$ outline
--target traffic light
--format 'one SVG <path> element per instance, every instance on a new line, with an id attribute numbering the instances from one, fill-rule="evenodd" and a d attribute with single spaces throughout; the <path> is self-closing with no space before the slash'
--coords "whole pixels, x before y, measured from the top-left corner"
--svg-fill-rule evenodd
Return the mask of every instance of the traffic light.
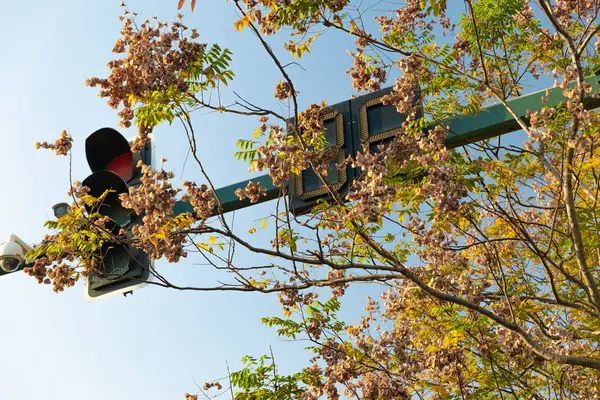
<path id="1" fill-rule="evenodd" d="M 141 170 L 137 165 L 140 160 L 147 165 L 152 165 L 152 144 L 148 142 L 140 153 L 131 152 L 131 144 L 117 131 L 111 128 L 102 128 L 91 134 L 86 140 L 86 157 L 92 173 L 81 183 L 90 189 L 89 194 L 97 198 L 109 191 L 95 211 L 110 218 L 108 226 L 116 235 L 123 229 L 127 238 L 131 238 L 131 229 L 133 225 L 141 223 L 142 216 L 137 216 L 133 211 L 122 206 L 118 195 L 128 192 L 128 187 L 140 185 Z M 101 250 L 100 262 L 95 267 L 95 272 L 86 279 L 85 297 L 92 301 L 118 293 L 125 293 L 141 286 L 151 279 L 152 262 L 146 253 L 128 244 L 116 243 L 105 243 Z"/>
<path id="2" fill-rule="evenodd" d="M 384 105 L 382 101 L 383 97 L 391 92 L 393 88 L 388 88 L 342 102 L 329 107 L 330 112 L 324 117 L 324 125 L 327 142 L 339 150 L 336 159 L 332 161 L 326 179 L 330 187 L 343 199 L 354 181 L 360 177 L 362 171 L 358 168 L 353 168 L 349 165 L 341 169 L 336 168 L 336 163 L 340 163 L 349 156 L 355 157 L 358 152 L 364 151 L 363 146 L 368 147 L 370 151 L 375 152 L 379 144 L 384 144 L 400 133 L 402 124 L 406 119 L 406 115 L 397 112 L 396 107 L 392 105 Z M 315 206 L 320 199 L 331 200 L 331 196 L 316 173 L 310 167 L 294 177 L 289 184 L 291 212 L 296 216 L 306 213 Z"/>

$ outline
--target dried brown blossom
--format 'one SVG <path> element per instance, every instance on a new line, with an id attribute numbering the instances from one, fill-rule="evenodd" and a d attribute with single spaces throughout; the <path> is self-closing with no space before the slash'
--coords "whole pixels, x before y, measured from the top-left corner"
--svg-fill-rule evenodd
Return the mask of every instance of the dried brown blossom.
<path id="1" fill-rule="evenodd" d="M 114 53 L 123 55 L 123 57 L 109 62 L 108 66 L 112 71 L 106 79 L 94 77 L 86 80 L 85 84 L 92 87 L 100 86 L 100 97 L 108 98 L 109 106 L 119 110 L 118 114 L 122 127 L 130 127 L 135 115 L 134 108 L 137 102 L 146 100 L 153 96 L 164 94 L 170 89 L 183 93 L 187 91 L 189 83 L 186 77 L 193 66 L 203 54 L 207 44 L 192 41 L 199 36 L 194 29 L 190 35 L 186 33 L 188 27 L 177 21 L 169 25 L 157 20 L 153 25 L 147 20 L 138 26 L 126 11 L 122 18 L 123 26 L 120 37 L 112 48 Z M 139 132 L 134 144 L 134 151 L 139 150 L 146 141 L 153 128 L 152 124 L 140 123 Z"/>
<path id="2" fill-rule="evenodd" d="M 382 98 L 382 103 L 385 105 L 390 104 L 395 106 L 398 112 L 406 115 L 410 118 L 414 118 L 416 113 L 416 107 L 418 104 L 419 97 L 418 86 L 414 79 L 403 77 L 401 78 L 397 78 L 394 87 L 394 91 Z"/>
<path id="3" fill-rule="evenodd" d="M 351 52 L 350 54 L 354 62 L 354 66 L 345 72 L 352 78 L 352 86 L 358 91 L 378 91 L 387 78 L 387 74 L 385 70 L 382 66 L 374 64 L 370 58 L 365 55 L 361 49 L 359 49 L 356 54 Z"/>
<path id="4" fill-rule="evenodd" d="M 248 198 L 251 203 L 257 203 L 261 196 L 264 196 L 266 192 L 265 188 L 261 186 L 260 182 L 254 183 L 251 181 L 249 181 L 246 187 L 242 189 L 243 188 L 238 188 L 235 193 L 237 197 L 241 200 Z"/>
<path id="5" fill-rule="evenodd" d="M 285 134 L 283 127 L 276 125 L 265 125 L 265 131 L 269 130 L 269 145 L 260 146 L 256 149 L 260 156 L 251 163 L 250 171 L 255 172 L 268 169 L 275 186 L 282 187 L 294 175 L 311 166 L 320 173 L 325 174 L 332 160 L 337 152 L 334 148 L 324 148 L 324 118 L 330 111 L 324 101 L 321 105 L 313 104 L 299 114 L 296 127 L 291 127 L 292 132 L 297 127 L 297 133 L 291 132 Z"/>
<path id="6" fill-rule="evenodd" d="M 279 100 L 284 100 L 287 98 L 291 97 L 293 94 L 292 88 L 289 82 L 281 81 L 279 82 L 278 82 L 275 88 L 275 98 Z"/>
<path id="7" fill-rule="evenodd" d="M 204 391 L 205 390 L 208 390 L 212 388 L 216 388 L 218 390 L 222 390 L 222 386 L 220 382 L 219 381 L 215 381 L 213 382 L 205 382 L 203 386 Z"/>
<path id="8" fill-rule="evenodd" d="M 40 143 L 41 142 L 36 142 L 35 145 L 36 149 L 42 148 L 47 149 L 54 150 L 57 155 L 67 155 L 71 149 L 73 140 L 70 134 L 68 134 L 66 130 L 63 130 L 60 137 L 53 143 L 49 143 L 45 141 Z"/>
<path id="9" fill-rule="evenodd" d="M 426 29 L 432 26 L 424 21 L 427 14 L 424 9 L 423 4 L 420 0 L 409 0 L 404 7 L 400 8 L 395 11 L 396 19 L 392 18 L 386 15 L 378 16 L 375 18 L 379 23 L 381 31 L 384 32 L 395 31 L 400 34 L 418 29 Z"/>
<path id="10" fill-rule="evenodd" d="M 181 199 L 190 203 L 194 208 L 195 217 L 200 220 L 205 220 L 213 214 L 215 206 L 215 199 L 212 190 L 208 188 L 208 186 L 203 184 L 199 187 L 194 183 L 185 181 L 183 185 L 187 190 Z"/>
<path id="11" fill-rule="evenodd" d="M 133 239 L 136 247 L 144 250 L 154 259 L 158 259 L 164 256 L 167 260 L 174 262 L 187 255 L 183 248 L 185 241 L 185 234 L 177 233 L 183 225 L 187 227 L 192 223 L 194 219 L 179 220 L 173 216 L 173 208 L 176 202 L 175 197 L 181 190 L 173 188 L 169 180 L 173 178 L 173 173 L 162 170 L 155 173 L 150 166 L 145 165 L 140 162 L 137 167 L 141 169 L 141 182 L 139 186 L 130 186 L 129 193 L 121 194 L 121 201 L 123 206 L 131 209 L 138 215 L 142 216 L 142 223 L 132 226 Z"/>

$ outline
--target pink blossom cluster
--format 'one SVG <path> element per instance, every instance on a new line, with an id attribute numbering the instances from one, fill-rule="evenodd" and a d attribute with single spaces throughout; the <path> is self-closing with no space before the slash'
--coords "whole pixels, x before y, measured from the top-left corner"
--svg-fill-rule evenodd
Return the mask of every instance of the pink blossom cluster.
<path id="1" fill-rule="evenodd" d="M 63 130 L 59 138 L 53 143 L 48 143 L 47 141 L 41 142 L 36 142 L 35 144 L 36 150 L 41 148 L 53 150 L 55 151 L 56 155 L 67 155 L 71 149 L 73 140 L 70 134 L 68 134 L 66 130 Z"/>
<path id="2" fill-rule="evenodd" d="M 235 192 L 236 196 L 241 200 L 247 198 L 249 199 L 251 203 L 257 203 L 261 196 L 262 196 L 266 193 L 266 189 L 261 186 L 260 182 L 255 183 L 249 180 L 245 188 L 238 188 Z"/>
<path id="3" fill-rule="evenodd" d="M 136 167 L 141 168 L 141 185 L 129 187 L 129 193 L 122 194 L 120 198 L 123 206 L 131 209 L 138 215 L 142 216 L 142 223 L 134 225 L 132 229 L 134 245 L 148 253 L 151 258 L 156 259 L 163 257 L 172 262 L 178 261 L 180 257 L 186 256 L 183 246 L 185 235 L 177 233 L 177 229 L 170 228 L 173 218 L 173 208 L 176 202 L 175 197 L 181 189 L 174 189 L 170 181 L 173 177 L 173 173 L 162 170 L 155 173 L 151 167 L 140 162 Z"/>
<path id="4" fill-rule="evenodd" d="M 95 77 L 85 80 L 86 85 L 93 87 L 97 86 L 101 89 L 99 95 L 108 99 L 109 106 L 116 109 L 120 107 L 119 115 L 122 127 L 130 127 L 135 115 L 134 107 L 138 101 L 144 101 L 173 90 L 183 93 L 188 90 L 188 72 L 205 50 L 206 44 L 193 41 L 199 36 L 194 28 L 189 35 L 185 33 L 189 29 L 179 21 L 173 22 L 170 26 L 157 20 L 154 25 L 147 20 L 137 26 L 129 11 L 125 10 L 125 15 L 120 18 L 123 23 L 121 37 L 115 42 L 112 52 L 125 55 L 123 57 L 109 62 L 108 66 L 111 70 L 110 75 L 105 79 Z M 152 127 L 142 124 L 139 128 L 139 134 L 134 147 L 134 151 L 139 150 L 147 140 Z"/>

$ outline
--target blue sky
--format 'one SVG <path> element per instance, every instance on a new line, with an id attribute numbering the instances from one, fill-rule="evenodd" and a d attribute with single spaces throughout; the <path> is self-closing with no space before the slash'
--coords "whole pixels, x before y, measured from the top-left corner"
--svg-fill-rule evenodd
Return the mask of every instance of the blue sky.
<path id="1" fill-rule="evenodd" d="M 225 375 L 227 361 L 234 370 L 243 355 L 268 353 L 270 344 L 284 372 L 298 369 L 309 356 L 301 350 L 305 345 L 284 342 L 274 331 L 260 325 L 259 317 L 281 313 L 275 296 L 239 294 L 177 292 L 148 286 L 128 298 L 118 297 L 91 304 L 84 302 L 82 284 L 58 295 L 22 273 L 0 278 L 0 399 L 160 399 L 183 398 L 183 393 L 195 391 L 194 379 L 200 383 Z M 117 18 L 121 13 L 120 0 L 55 0 L 51 2 L 34 0 L 26 2 L 1 1 L 0 88 L 0 167 L 4 193 L 0 202 L 0 240 L 14 232 L 28 242 L 38 242 L 46 231 L 42 223 L 51 217 L 51 205 L 67 199 L 69 160 L 34 148 L 34 142 L 58 138 L 61 129 L 69 129 L 74 138 L 73 178 L 83 180 L 89 173 L 84 154 L 85 136 L 103 126 L 119 127 L 116 115 L 97 95 L 97 90 L 83 86 L 85 77 L 107 76 L 106 64 L 112 57 L 110 51 L 121 27 Z M 196 12 L 185 17 L 187 24 L 200 30 L 201 40 L 230 48 L 233 52 L 233 69 L 237 75 L 231 87 L 253 102 L 268 106 L 283 107 L 273 100 L 273 87 L 280 77 L 251 35 L 232 30 L 235 15 L 231 2 L 198 0 Z M 321 99 L 333 103 L 347 99 L 353 92 L 344 72 L 352 63 L 344 51 L 354 45 L 335 35 L 327 35 L 313 50 L 313 54 L 291 72 L 297 82 L 302 107 Z M 218 187 L 248 178 L 247 167 L 233 158 L 236 139 L 250 135 L 255 121 L 214 114 L 196 120 L 202 140 L 201 157 Z M 156 135 L 158 155 L 166 157 L 170 168 L 185 179 L 199 178 L 191 163 L 182 171 L 186 150 L 184 134 L 176 125 L 159 128 Z M 181 283 L 196 285 L 210 284 L 211 273 L 191 259 L 172 265 L 159 261 L 157 267 Z M 142 16 L 172 20 L 176 13 L 177 0 L 131 0 L 127 5 Z M 273 210 L 272 202 L 237 212 L 235 225 L 246 230 L 258 219 Z M 360 300 L 351 307 L 363 307 Z M 128 137 L 135 132 L 122 131 Z"/>

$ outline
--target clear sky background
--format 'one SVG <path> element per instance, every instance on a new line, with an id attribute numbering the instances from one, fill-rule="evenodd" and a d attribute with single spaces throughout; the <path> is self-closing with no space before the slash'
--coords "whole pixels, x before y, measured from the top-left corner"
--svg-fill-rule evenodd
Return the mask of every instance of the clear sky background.
<path id="1" fill-rule="evenodd" d="M 59 295 L 21 272 L 0 278 L 0 399 L 13 400 L 38 398 L 71 400 L 176 399 L 196 390 L 194 379 L 199 383 L 226 375 L 226 360 L 234 371 L 243 355 L 268 353 L 270 344 L 283 371 L 292 372 L 302 367 L 309 356 L 302 349 L 306 343 L 288 343 L 277 337 L 276 332 L 260 325 L 259 317 L 281 314 L 276 297 L 248 294 L 180 292 L 153 287 L 141 289 L 125 299 L 121 296 L 90 304 L 83 299 L 83 283 Z M 67 200 L 69 159 L 33 147 L 36 141 L 55 140 L 63 129 L 69 129 L 75 140 L 73 151 L 73 179 L 82 180 L 89 174 L 84 152 L 85 137 L 104 125 L 119 128 L 116 115 L 97 94 L 97 89 L 84 87 L 84 78 L 107 75 L 106 63 L 114 57 L 110 51 L 121 29 L 119 0 L 32 0 L 25 2 L 1 0 L 0 49 L 0 165 L 2 188 L 0 207 L 0 240 L 14 233 L 31 243 L 39 241 L 46 231 L 42 224 L 52 216 L 51 205 Z M 186 24 L 199 29 L 201 40 L 232 49 L 236 77 L 231 87 L 254 103 L 281 108 L 285 106 L 273 100 L 274 84 L 281 78 L 252 35 L 233 31 L 234 5 L 218 0 L 199 0 L 194 14 L 187 12 Z M 304 68 L 289 69 L 299 86 L 301 107 L 323 99 L 333 104 L 351 97 L 350 79 L 343 73 L 352 63 L 345 51 L 354 47 L 352 42 L 330 33 L 315 46 L 312 55 L 301 63 Z M 236 138 L 249 137 L 256 124 L 251 120 L 214 114 L 196 120 L 202 143 L 201 154 L 217 188 L 248 178 L 247 166 L 233 159 Z M 169 160 L 167 166 L 184 179 L 200 178 L 191 162 L 183 169 L 187 147 L 182 129 L 175 125 L 157 129 L 157 154 Z M 173 265 L 159 260 L 157 268 L 179 283 L 199 286 L 214 283 L 212 273 L 192 258 Z M 163 20 L 174 20 L 177 0 L 131 0 L 127 4 L 143 18 L 157 15 Z M 245 231 L 274 208 L 271 202 L 237 212 L 235 225 Z M 364 305 L 362 300 L 347 302 L 346 311 L 351 316 Z M 279 44 L 272 42 L 286 60 Z M 136 132 L 120 130 L 128 137 Z M 260 244 L 269 245 L 265 236 Z M 357 299 L 365 297 L 362 289 Z"/>

